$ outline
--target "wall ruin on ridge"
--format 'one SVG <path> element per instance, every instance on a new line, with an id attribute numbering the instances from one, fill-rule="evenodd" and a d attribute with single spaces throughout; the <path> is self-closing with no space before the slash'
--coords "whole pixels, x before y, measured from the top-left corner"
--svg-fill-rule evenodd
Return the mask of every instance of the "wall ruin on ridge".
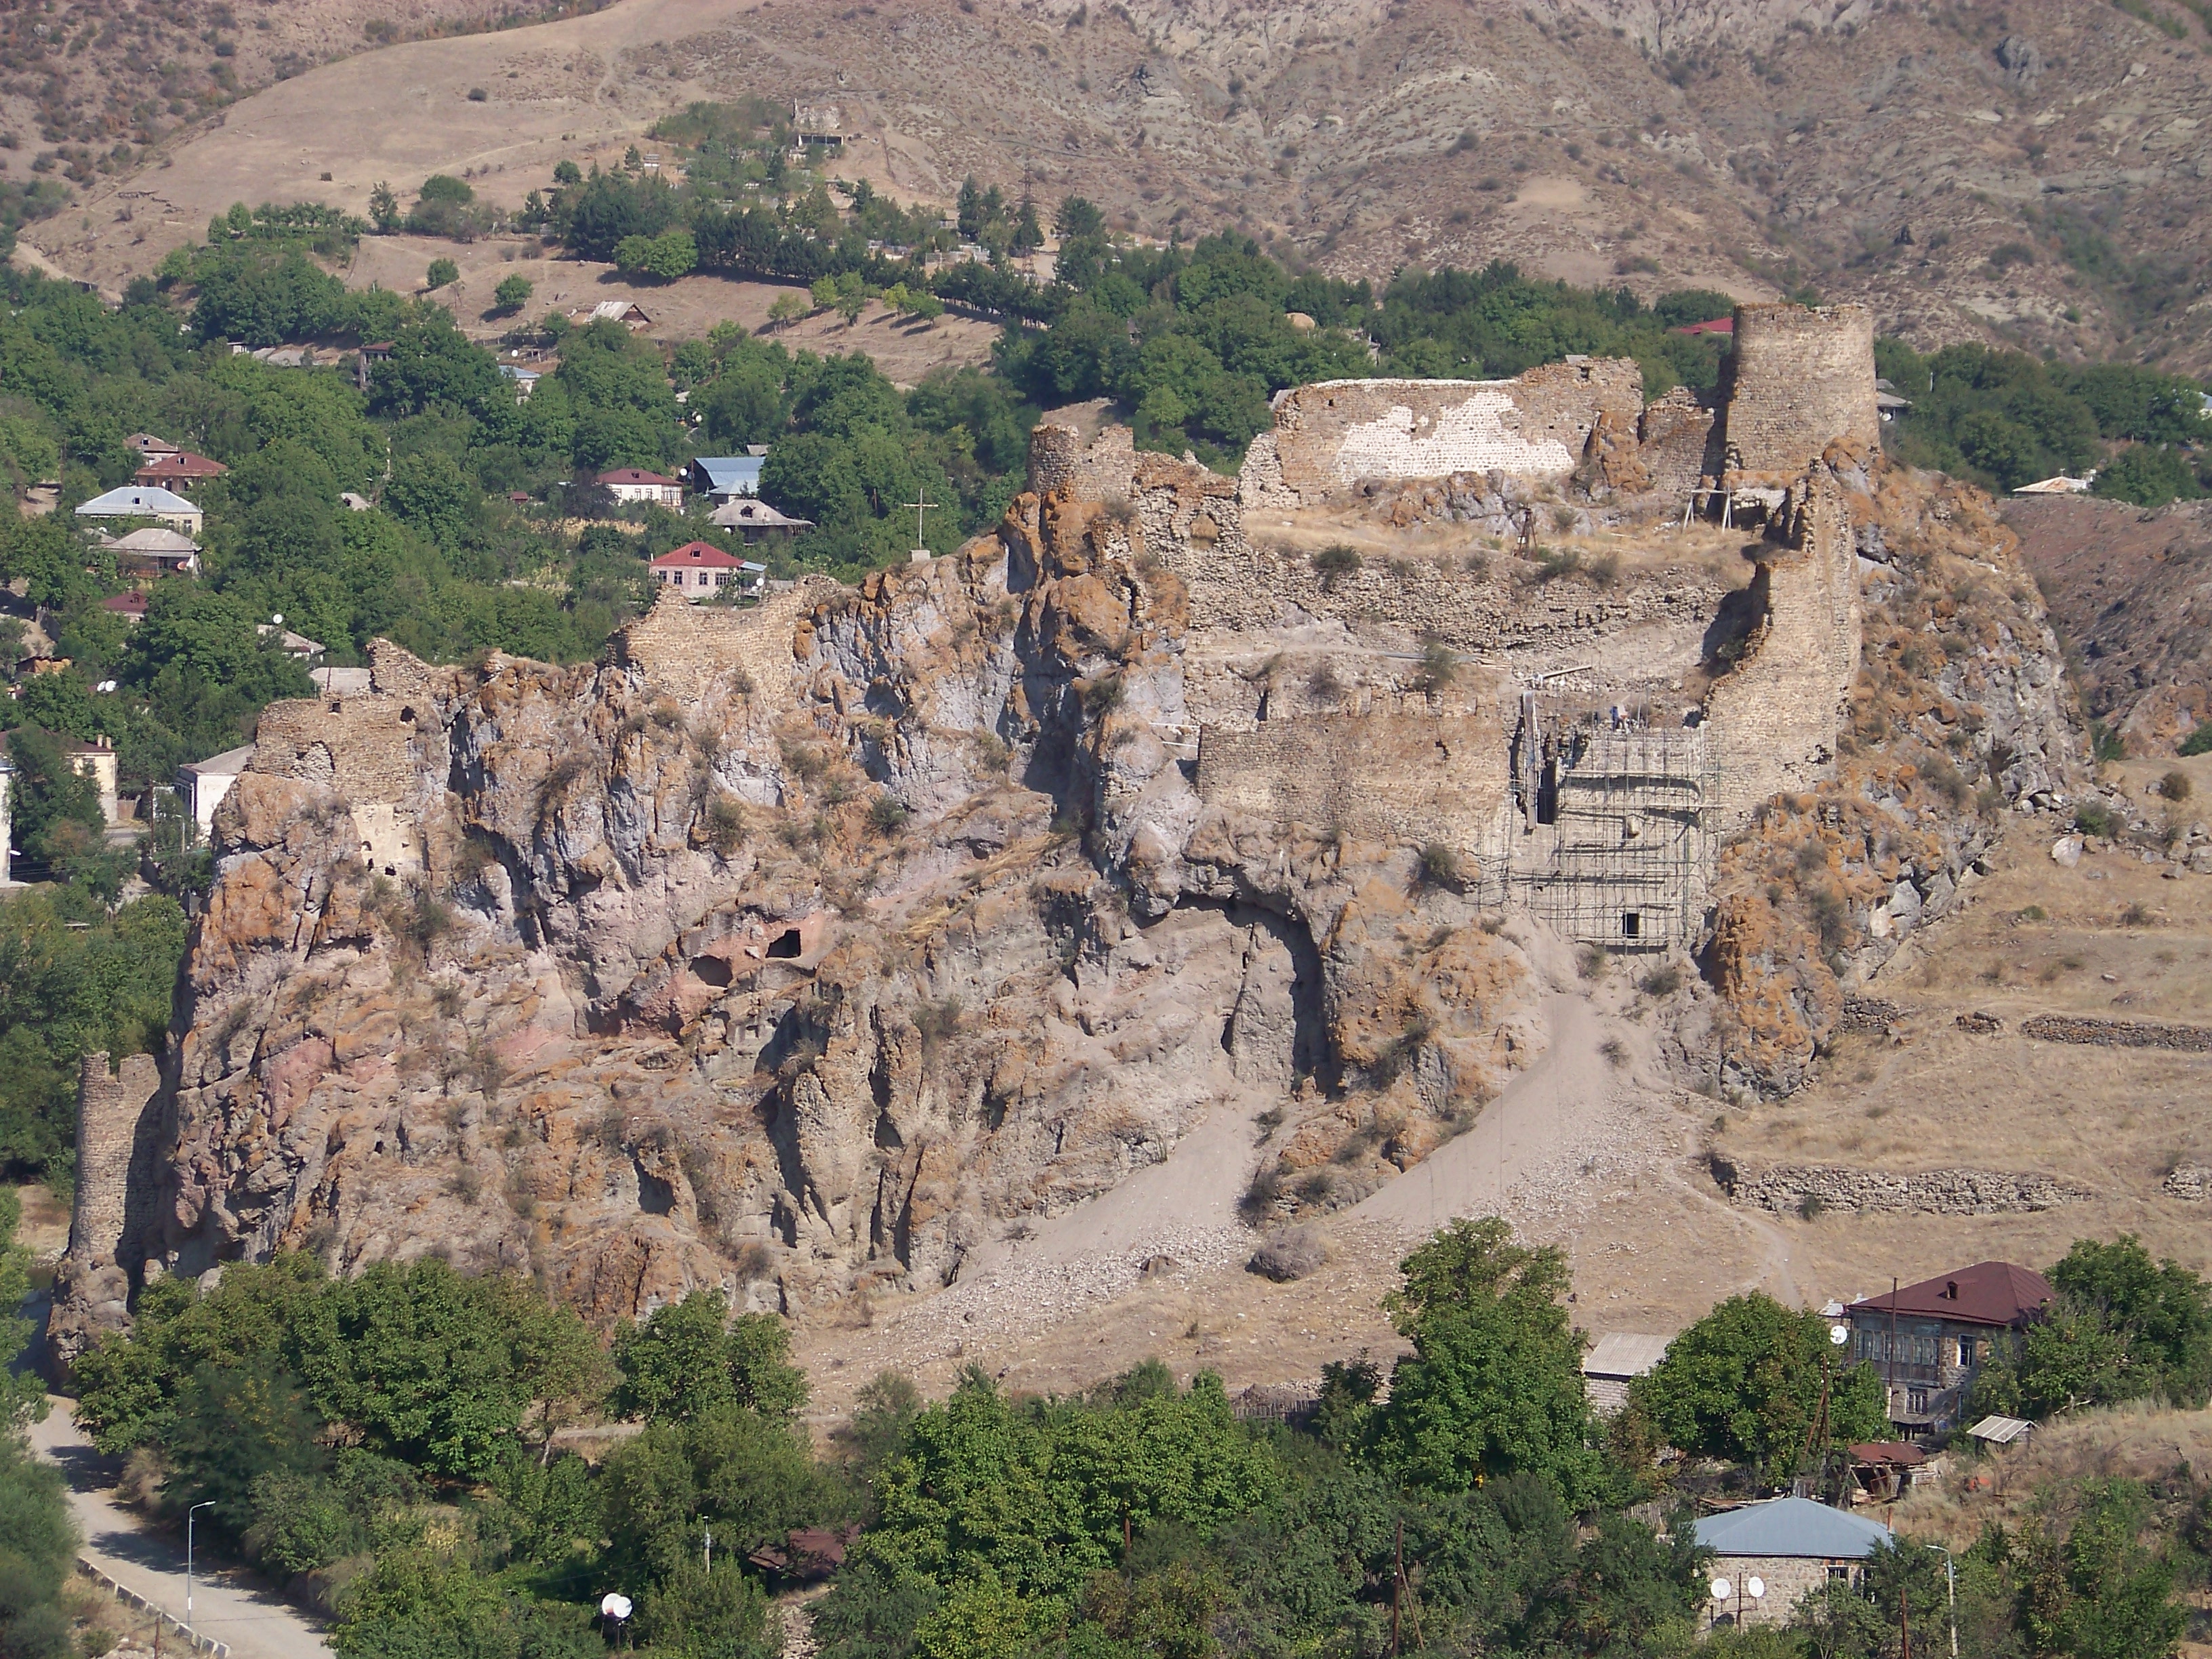
<path id="1" fill-rule="evenodd" d="M 125 1229 L 130 1166 L 140 1117 L 161 1085 L 157 1060 L 146 1054 L 124 1056 L 116 1072 L 111 1073 L 107 1054 L 100 1051 L 82 1057 L 78 1085 L 76 1186 L 68 1253 L 75 1262 L 88 1267 L 112 1264 Z"/>
<path id="2" fill-rule="evenodd" d="M 1644 409 L 1641 372 L 1632 360 L 1572 359 L 1531 369 L 1508 381 L 1367 380 L 1322 382 L 1291 388 L 1277 397 L 1273 429 L 1255 438 L 1240 474 L 1240 493 L 1248 502 L 1288 507 L 1313 504 L 1346 493 L 1362 480 L 1437 477 L 1458 473 L 1497 473 L 1516 482 L 1564 478 L 1579 465 L 1601 416 L 1632 431 Z"/>

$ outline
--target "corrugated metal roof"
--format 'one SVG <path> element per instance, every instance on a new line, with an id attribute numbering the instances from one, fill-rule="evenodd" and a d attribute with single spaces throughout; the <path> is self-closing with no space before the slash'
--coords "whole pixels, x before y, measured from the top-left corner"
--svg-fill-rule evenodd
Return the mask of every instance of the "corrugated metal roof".
<path id="1" fill-rule="evenodd" d="M 1878 1522 L 1804 1498 L 1790 1497 L 1747 1505 L 1698 1520 L 1694 1528 L 1697 1542 L 1723 1556 L 1778 1556 L 1839 1560 L 1863 1559 L 1892 1539 L 1890 1529 Z"/>
<path id="2" fill-rule="evenodd" d="M 757 492 L 765 457 L 742 456 L 738 457 L 698 457 L 693 463 L 708 482 L 708 489 L 748 489 Z"/>
<path id="3" fill-rule="evenodd" d="M 152 516 L 165 514 L 198 514 L 201 510 L 196 504 L 159 486 L 121 487 L 88 500 L 75 509 L 77 514 L 90 516 Z"/>
<path id="4" fill-rule="evenodd" d="M 1585 1376 L 1625 1378 L 1647 1375 L 1663 1358 L 1671 1339 L 1664 1336 L 1629 1333 L 1613 1333 L 1598 1337 L 1581 1366 Z"/>
<path id="5" fill-rule="evenodd" d="M 2031 1433 L 2033 1426 L 2032 1423 L 2022 1419 L 1993 1414 L 1982 1419 L 1966 1431 L 1969 1437 L 1997 1444 L 2008 1444 Z"/>
<path id="6" fill-rule="evenodd" d="M 2051 1301 L 2054 1293 L 2048 1279 L 2029 1269 L 2002 1261 L 1984 1261 L 1929 1279 L 1854 1304 L 1849 1312 L 1887 1316 L 1893 1310 L 1905 1316 L 1934 1317 L 1976 1324 L 2004 1327 L 2016 1325 Z"/>

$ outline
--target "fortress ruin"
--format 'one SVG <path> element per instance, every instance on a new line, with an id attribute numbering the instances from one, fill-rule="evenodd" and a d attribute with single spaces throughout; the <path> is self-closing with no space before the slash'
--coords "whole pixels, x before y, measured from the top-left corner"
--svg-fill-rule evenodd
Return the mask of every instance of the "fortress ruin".
<path id="1" fill-rule="evenodd" d="M 1871 319 L 1863 307 L 1740 307 L 1735 371 L 1716 410 L 1679 391 L 1645 406 L 1633 362 L 1571 360 L 1500 382 L 1346 380 L 1289 390 L 1233 483 L 1189 463 L 1134 451 L 1126 428 L 1111 428 L 1086 447 L 1071 428 L 1042 426 L 1034 438 L 1033 483 L 1048 498 L 1129 502 L 1133 550 L 1168 564 L 1189 589 L 1182 685 L 1202 801 L 1279 823 L 1443 850 L 1484 904 L 1529 910 L 1573 939 L 1630 952 L 1682 946 L 1701 933 L 1717 848 L 1773 794 L 1807 787 L 1827 773 L 1861 642 L 1857 563 L 1847 499 L 1836 471 L 1871 460 L 1876 439 Z M 1425 481 L 1441 481 L 1449 556 L 1353 558 L 1352 569 L 1318 568 L 1310 544 L 1328 528 L 1354 534 L 1376 501 Z M 1640 563 L 1632 572 L 1513 565 L 1496 543 L 1524 526 L 1546 540 L 1554 520 L 1588 527 Z M 1720 501 L 1742 514 L 1747 535 L 1724 556 L 1670 561 L 1675 523 Z"/>

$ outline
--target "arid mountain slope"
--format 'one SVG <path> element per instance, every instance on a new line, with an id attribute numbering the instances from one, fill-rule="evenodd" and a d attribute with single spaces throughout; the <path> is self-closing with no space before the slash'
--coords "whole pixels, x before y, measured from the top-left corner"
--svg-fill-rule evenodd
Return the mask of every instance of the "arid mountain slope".
<path id="1" fill-rule="evenodd" d="M 2022 538 L 2022 556 L 2039 583 L 2067 645 L 2070 665 L 2087 711 L 2119 736 L 2131 756 L 2171 756 L 2179 742 L 2212 717 L 2212 512 L 2202 504 L 2180 504 L 2155 512 L 2123 503 L 2061 498 L 2014 501 L 2007 509 L 2007 521 Z"/>
<path id="2" fill-rule="evenodd" d="M 1799 282 L 1874 305 L 1881 326 L 1923 343 L 1999 337 L 2091 356 L 2149 354 L 2178 368 L 2212 363 L 2202 308 L 2208 95 L 2203 25 L 2176 7 L 2182 41 L 2100 0 L 2026 0 L 2005 11 L 1917 4 L 1784 6 L 1339 0 L 1262 8 L 934 0 L 895 9 L 811 0 L 628 0 L 598 15 L 501 34 L 393 47 L 307 73 L 225 111 L 219 129 L 176 139 L 131 179 L 106 184 L 35 240 L 64 265 L 108 283 L 147 266 L 233 200 L 319 195 L 358 210 L 377 178 L 410 183 L 434 168 L 488 175 L 494 197 L 518 200 L 566 153 L 611 160 L 659 113 L 691 99 L 747 94 L 834 102 L 854 141 L 843 165 L 904 196 L 947 200 L 967 173 L 1052 200 L 1072 191 L 1097 198 L 1120 222 L 1158 236 L 1236 226 L 1332 271 L 1382 278 L 1405 263 L 1475 264 L 1499 257 L 1580 282 L 1622 280 L 1643 292 L 1698 283 L 1759 298 Z"/>

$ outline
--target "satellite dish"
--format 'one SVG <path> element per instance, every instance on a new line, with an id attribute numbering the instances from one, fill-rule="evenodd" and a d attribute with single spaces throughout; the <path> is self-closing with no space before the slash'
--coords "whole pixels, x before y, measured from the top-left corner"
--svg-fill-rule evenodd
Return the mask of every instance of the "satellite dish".
<path id="1" fill-rule="evenodd" d="M 274 613 L 271 618 L 271 624 L 281 627 L 284 623 L 284 617 L 283 613 Z"/>
<path id="2" fill-rule="evenodd" d="M 1828 1339 L 1832 1346 L 1841 1346 L 1848 1340 L 1850 1333 L 1847 1325 L 1837 1324 L 1829 1328 Z"/>
<path id="3" fill-rule="evenodd" d="M 620 1621 L 628 1620 L 633 1610 L 633 1604 L 630 1599 L 618 1592 L 611 1592 L 603 1597 L 600 1606 L 601 1614 Z"/>
<path id="4" fill-rule="evenodd" d="M 1728 1578 L 1717 1577 L 1711 1582 L 1710 1587 L 1713 1601 L 1724 1601 L 1729 1599 L 1733 1593 L 1733 1588 Z"/>
<path id="5" fill-rule="evenodd" d="M 1763 1598 L 1766 1589 L 1764 1581 L 1756 1575 L 1747 1578 L 1744 1586 L 1745 1592 L 1754 1601 Z"/>

